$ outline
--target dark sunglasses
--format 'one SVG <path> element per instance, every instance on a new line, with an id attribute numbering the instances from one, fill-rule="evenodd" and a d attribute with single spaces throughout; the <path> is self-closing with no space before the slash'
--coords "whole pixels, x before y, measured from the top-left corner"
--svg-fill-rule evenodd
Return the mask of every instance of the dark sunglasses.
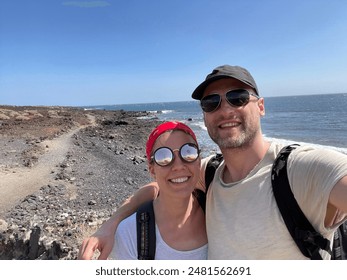
<path id="1" fill-rule="evenodd" d="M 187 143 L 183 145 L 178 149 L 173 150 L 168 147 L 161 147 L 156 150 L 151 158 L 151 161 L 153 161 L 160 166 L 167 166 L 171 164 L 175 158 L 174 151 L 179 151 L 179 155 L 182 160 L 183 161 L 187 163 L 191 163 L 197 160 L 200 152 L 196 144 L 191 143 Z"/>
<path id="2" fill-rule="evenodd" d="M 235 107 L 241 107 L 246 105 L 249 103 L 250 97 L 251 95 L 259 99 L 259 96 L 253 93 L 252 93 L 245 89 L 237 89 L 235 90 L 231 90 L 229 91 L 225 94 L 227 102 L 232 106 Z M 218 109 L 221 103 L 222 99 L 222 97 L 218 94 L 210 94 L 201 99 L 200 103 L 201 107 L 204 112 L 212 112 Z"/>

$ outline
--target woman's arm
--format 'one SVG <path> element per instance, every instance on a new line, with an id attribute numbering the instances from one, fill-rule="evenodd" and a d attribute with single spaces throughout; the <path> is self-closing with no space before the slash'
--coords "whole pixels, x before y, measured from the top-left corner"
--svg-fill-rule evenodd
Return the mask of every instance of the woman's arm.
<path id="1" fill-rule="evenodd" d="M 347 175 L 337 182 L 337 183 L 333 188 L 330 193 L 329 200 L 329 204 L 331 204 L 341 211 L 342 212 L 347 214 Z"/>
<path id="2" fill-rule="evenodd" d="M 118 208 L 116 212 L 112 215 L 110 219 L 103 223 L 101 227 L 91 236 L 85 239 L 80 247 L 78 259 L 84 260 L 88 260 L 92 259 L 95 251 L 99 249 L 100 253 L 98 259 L 103 260 L 107 259 L 113 247 L 114 241 L 114 235 L 119 223 L 126 218 L 135 212 L 140 205 L 157 197 L 159 190 L 158 186 L 156 182 L 151 183 L 146 185 L 137 190 L 133 195 L 126 199 L 122 206 Z"/>

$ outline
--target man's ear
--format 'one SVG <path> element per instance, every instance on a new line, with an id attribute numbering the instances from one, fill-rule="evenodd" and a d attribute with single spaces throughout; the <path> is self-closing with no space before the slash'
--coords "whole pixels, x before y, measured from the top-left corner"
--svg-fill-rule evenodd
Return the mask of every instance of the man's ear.
<path id="1" fill-rule="evenodd" d="M 259 112 L 261 117 L 265 116 L 265 111 L 264 98 L 260 98 L 258 101 Z"/>

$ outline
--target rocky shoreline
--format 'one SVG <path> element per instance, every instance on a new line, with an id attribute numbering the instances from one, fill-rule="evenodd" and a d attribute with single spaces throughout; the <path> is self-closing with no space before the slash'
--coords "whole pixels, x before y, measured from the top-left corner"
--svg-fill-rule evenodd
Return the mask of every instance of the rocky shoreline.
<path id="1" fill-rule="evenodd" d="M 139 112 L 84 110 L 78 108 L 60 107 L 24 107 L 0 106 L 0 195 L 8 191 L 6 185 L 6 178 L 13 176 L 13 182 L 17 182 L 16 190 L 22 190 L 40 166 L 46 167 L 55 157 L 49 158 L 49 152 L 62 136 L 75 131 L 68 140 L 63 140 L 61 150 L 66 149 L 60 162 L 51 167 L 47 178 L 42 176 L 41 184 L 36 183 L 36 191 L 22 198 L 9 208 L 2 207 L 0 213 L 0 259 L 57 259 L 72 260 L 77 258 L 78 249 L 83 239 L 93 233 L 113 212 L 125 199 L 139 187 L 151 180 L 148 173 L 145 155 L 145 144 L 148 134 L 158 122 L 146 112 Z M 54 152 L 60 151 L 58 146 Z M 44 157 L 47 162 L 43 162 Z"/>

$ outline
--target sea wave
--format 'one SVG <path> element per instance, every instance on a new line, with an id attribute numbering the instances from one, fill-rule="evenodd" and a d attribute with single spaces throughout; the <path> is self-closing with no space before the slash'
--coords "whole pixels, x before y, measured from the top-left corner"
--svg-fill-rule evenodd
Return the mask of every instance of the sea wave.
<path id="1" fill-rule="evenodd" d="M 195 122 L 196 127 L 197 126 L 201 129 L 207 131 L 207 129 L 203 121 L 199 121 Z"/>
<path id="2" fill-rule="evenodd" d="M 157 116 L 155 115 L 147 115 L 149 116 L 145 116 L 137 117 L 137 119 L 142 120 L 150 120 L 157 119 Z"/>
<path id="3" fill-rule="evenodd" d="M 146 110 L 146 112 L 153 114 L 167 114 L 175 112 L 174 110 Z"/>
<path id="4" fill-rule="evenodd" d="M 337 147 L 336 146 L 324 145 L 314 143 L 297 141 L 288 139 L 284 139 L 268 137 L 265 134 L 264 137 L 267 141 L 280 143 L 284 145 L 297 144 L 301 145 L 302 146 L 309 146 L 320 149 L 329 149 L 334 150 L 347 155 L 347 148 Z"/>
<path id="5" fill-rule="evenodd" d="M 175 112 L 174 110 L 164 110 L 160 111 L 162 114 L 167 114 Z"/>

